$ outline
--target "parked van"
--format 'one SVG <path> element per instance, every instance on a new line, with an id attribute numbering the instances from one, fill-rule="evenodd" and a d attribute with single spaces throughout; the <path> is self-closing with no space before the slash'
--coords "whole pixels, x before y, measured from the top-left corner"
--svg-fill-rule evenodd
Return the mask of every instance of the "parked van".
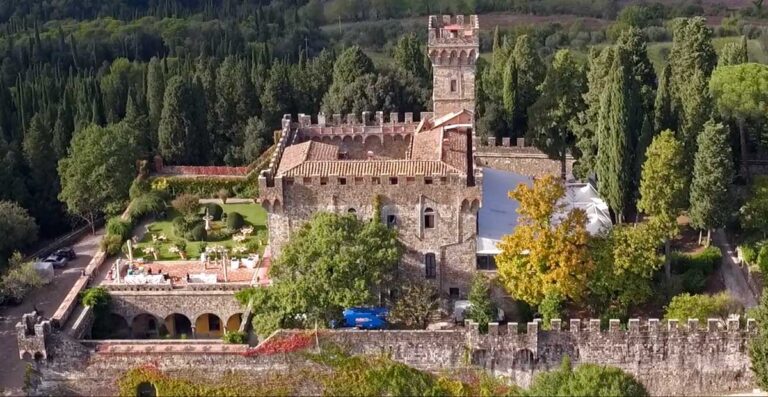
<path id="1" fill-rule="evenodd" d="M 346 327 L 353 327 L 361 329 L 385 329 L 387 325 L 386 318 L 388 314 L 388 309 L 381 307 L 352 307 L 343 311 L 344 325 Z"/>

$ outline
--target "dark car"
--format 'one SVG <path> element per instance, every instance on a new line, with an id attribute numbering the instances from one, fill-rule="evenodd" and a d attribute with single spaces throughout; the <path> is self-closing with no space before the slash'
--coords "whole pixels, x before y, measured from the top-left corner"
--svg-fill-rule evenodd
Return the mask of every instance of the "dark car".
<path id="1" fill-rule="evenodd" d="M 47 263 L 51 263 L 54 268 L 59 268 L 67 266 L 68 260 L 66 257 L 53 254 L 39 262 Z"/>
<path id="2" fill-rule="evenodd" d="M 63 257 L 69 260 L 72 260 L 76 258 L 76 254 L 73 248 L 71 247 L 66 247 L 57 250 L 52 254 L 58 256 Z"/>

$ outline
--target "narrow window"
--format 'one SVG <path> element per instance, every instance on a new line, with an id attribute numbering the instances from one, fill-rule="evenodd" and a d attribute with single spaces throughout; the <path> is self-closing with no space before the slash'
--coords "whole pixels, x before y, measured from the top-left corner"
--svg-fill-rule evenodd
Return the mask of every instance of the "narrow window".
<path id="1" fill-rule="evenodd" d="M 387 220 L 386 218 L 387 226 L 391 228 L 396 226 L 397 222 L 396 216 L 394 215 L 387 215 Z"/>
<path id="2" fill-rule="evenodd" d="M 457 80 L 453 79 L 450 82 L 450 92 L 455 93 L 457 90 Z"/>
<path id="3" fill-rule="evenodd" d="M 424 228 L 429 229 L 431 229 L 435 227 L 435 214 L 433 209 L 431 208 L 426 208 L 424 211 L 424 217 L 423 215 L 424 224 Z"/>
<path id="4" fill-rule="evenodd" d="M 380 183 L 380 178 L 376 177 L 374 177 L 371 179 L 371 183 L 374 185 L 379 185 Z"/>
<path id="5" fill-rule="evenodd" d="M 347 183 L 347 182 L 346 178 L 338 178 L 339 185 L 346 185 Z"/>
<path id="6" fill-rule="evenodd" d="M 209 330 L 212 331 L 219 331 L 221 328 L 220 320 L 217 316 L 209 315 L 208 318 L 209 326 Z"/>
<path id="7" fill-rule="evenodd" d="M 310 177 L 304 177 L 302 183 L 306 185 L 310 185 L 312 182 L 312 178 Z"/>
<path id="8" fill-rule="evenodd" d="M 436 258 L 434 253 L 427 253 L 425 256 L 425 278 L 430 279 L 436 279 Z"/>
<path id="9" fill-rule="evenodd" d="M 424 179 L 424 183 L 427 185 L 432 185 L 433 183 L 433 179 L 428 177 Z"/>
<path id="10" fill-rule="evenodd" d="M 363 185 L 364 183 L 364 178 L 360 177 L 355 177 L 354 180 L 355 185 Z"/>
<path id="11" fill-rule="evenodd" d="M 328 178 L 326 177 L 321 177 L 320 180 L 320 184 L 323 185 L 327 185 L 328 181 Z"/>
<path id="12" fill-rule="evenodd" d="M 294 179 L 292 178 L 287 178 L 286 177 L 285 182 L 287 186 L 292 186 L 294 183 Z"/>
<path id="13" fill-rule="evenodd" d="M 395 185 L 398 184 L 398 178 L 396 177 L 393 177 L 389 178 L 389 181 L 391 185 Z"/>
<path id="14" fill-rule="evenodd" d="M 452 288 L 449 288 L 449 295 L 450 299 L 454 299 L 454 300 L 459 298 L 459 288 L 454 287 L 450 287 Z"/>

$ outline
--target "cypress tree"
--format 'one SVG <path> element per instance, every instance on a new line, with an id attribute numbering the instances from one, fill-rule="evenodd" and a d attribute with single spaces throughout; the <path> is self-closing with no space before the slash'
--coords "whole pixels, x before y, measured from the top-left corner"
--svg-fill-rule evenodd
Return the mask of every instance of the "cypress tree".
<path id="1" fill-rule="evenodd" d="M 148 64 L 147 69 L 147 98 L 148 118 L 151 135 L 152 146 L 156 148 L 158 144 L 157 133 L 163 105 L 166 80 L 166 77 L 163 69 L 163 65 L 158 58 L 153 57 Z"/>
<path id="2" fill-rule="evenodd" d="M 725 66 L 741 64 L 748 62 L 748 53 L 747 40 L 746 36 L 742 36 L 741 40 L 737 43 L 735 42 L 727 43 L 724 45 L 718 58 L 718 66 Z"/>
<path id="3" fill-rule="evenodd" d="M 66 94 L 62 97 L 62 101 L 58 109 L 56 120 L 53 131 L 53 136 L 52 138 L 54 151 L 56 154 L 56 158 L 59 159 L 65 156 L 75 127 L 73 110 L 67 95 Z"/>
<path id="4" fill-rule="evenodd" d="M 615 215 L 617 222 L 621 223 L 623 219 L 623 213 L 628 207 L 627 203 L 630 197 L 632 176 L 632 160 L 629 143 L 633 132 L 629 130 L 630 122 L 630 95 L 628 90 L 631 85 L 629 76 L 621 59 L 621 52 L 614 48 L 613 62 L 605 89 L 601 99 L 600 109 L 598 115 L 597 136 L 597 155 L 595 167 L 598 179 L 599 192 L 613 211 Z"/>
<path id="5" fill-rule="evenodd" d="M 527 130 L 528 123 L 527 110 L 539 98 L 539 92 L 538 88 L 544 80 L 546 71 L 546 67 L 541 60 L 531 37 L 527 35 L 522 35 L 517 38 L 513 53 L 517 70 L 517 101 L 514 111 L 514 121 L 513 123 L 515 136 L 523 136 Z"/>
<path id="6" fill-rule="evenodd" d="M 179 76 L 175 76 L 169 80 L 165 91 L 163 107 L 158 131 L 159 145 L 158 151 L 165 161 L 170 164 L 197 164 L 199 159 L 194 159 L 194 152 L 202 145 L 199 141 L 200 134 L 198 130 L 204 129 L 204 113 L 200 113 L 200 108 L 196 108 L 194 95 L 198 94 L 192 87 L 192 83 Z"/>
<path id="7" fill-rule="evenodd" d="M 690 205 L 689 216 L 694 227 L 707 230 L 707 245 L 709 245 L 711 229 L 723 227 L 728 219 L 731 207 L 731 200 L 729 194 L 729 187 L 734 176 L 734 165 L 732 160 L 730 143 L 728 138 L 730 133 L 727 127 L 710 119 L 704 126 L 704 131 L 698 136 L 698 149 L 695 156 L 693 171 L 693 180 L 691 184 Z"/>
<path id="8" fill-rule="evenodd" d="M 660 78 L 654 106 L 655 110 L 654 117 L 654 130 L 657 132 L 667 129 L 674 130 L 677 128 L 677 122 L 675 116 L 675 110 L 673 109 L 674 101 L 671 83 L 671 67 L 668 62 L 663 69 Z"/>
<path id="9" fill-rule="evenodd" d="M 213 161 L 217 163 L 224 160 L 229 153 L 230 160 L 227 164 L 234 165 L 231 161 L 237 161 L 230 155 L 232 147 L 243 141 L 243 131 L 248 118 L 252 115 L 257 113 L 257 102 L 245 62 L 232 56 L 228 56 L 219 67 L 216 78 L 216 101 L 215 106 L 217 117 L 217 133 L 211 137 Z"/>
<path id="10" fill-rule="evenodd" d="M 610 46 L 602 49 L 590 49 L 587 76 L 587 92 L 583 95 L 585 106 L 584 111 L 580 112 L 578 120 L 574 128 L 578 158 L 577 162 L 574 166 L 574 175 L 580 178 L 585 178 L 596 171 L 595 165 L 598 149 L 598 140 L 597 133 L 602 99 L 613 63 L 614 51 Z"/>
<path id="11" fill-rule="evenodd" d="M 514 116 L 516 113 L 516 107 L 518 106 L 517 95 L 518 88 L 517 85 L 517 79 L 518 75 L 515 58 L 511 55 L 504 70 L 501 90 L 506 122 L 510 127 L 514 127 Z"/>
<path id="12" fill-rule="evenodd" d="M 126 103 L 126 115 L 122 122 L 126 124 L 135 134 L 135 140 L 137 148 L 139 151 L 139 158 L 149 159 L 154 150 L 152 146 L 152 138 L 150 134 L 148 118 L 144 112 L 136 103 L 131 92 L 129 91 Z"/>

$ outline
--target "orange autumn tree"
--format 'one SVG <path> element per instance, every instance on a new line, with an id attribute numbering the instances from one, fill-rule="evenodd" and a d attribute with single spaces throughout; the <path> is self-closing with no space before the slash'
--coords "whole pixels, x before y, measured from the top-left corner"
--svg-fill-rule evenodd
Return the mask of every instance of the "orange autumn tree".
<path id="1" fill-rule="evenodd" d="M 587 286 L 587 280 L 594 267 L 588 251 L 589 234 L 586 229 L 587 215 L 582 209 L 573 209 L 566 212 L 563 205 L 558 202 L 565 196 L 565 188 L 562 182 L 553 175 L 534 180 L 532 187 L 522 184 L 509 193 L 509 197 L 519 202 L 518 215 L 518 224 L 512 234 L 504 236 L 499 244 L 501 252 L 496 258 L 500 280 L 508 292 L 514 297 L 534 305 L 539 305 L 546 295 L 552 294 L 575 300 L 582 298 Z"/>

